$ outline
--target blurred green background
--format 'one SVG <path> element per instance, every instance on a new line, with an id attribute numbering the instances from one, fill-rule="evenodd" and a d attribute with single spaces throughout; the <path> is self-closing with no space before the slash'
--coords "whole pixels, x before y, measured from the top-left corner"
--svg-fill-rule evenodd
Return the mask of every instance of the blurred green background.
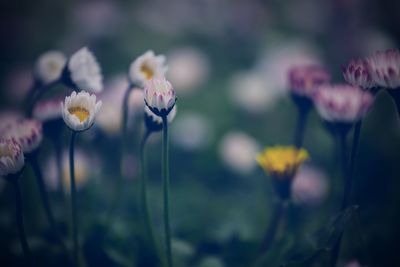
<path id="1" fill-rule="evenodd" d="M 400 2 L 395 0 L 293 0 L 287 1 L 223 0 L 71 1 L 4 1 L 0 2 L 0 78 L 1 110 L 18 109 L 32 82 L 32 71 L 35 60 L 46 50 L 59 50 L 68 55 L 87 45 L 95 54 L 102 68 L 106 90 L 112 92 L 114 86 L 121 86 L 130 64 L 135 58 L 150 49 L 166 56 L 169 69 L 167 76 L 176 88 L 178 97 L 178 114 L 171 126 L 171 178 L 172 228 L 177 266 L 247 266 L 251 261 L 270 218 L 274 195 L 269 178 L 256 165 L 253 156 L 265 146 L 292 143 L 297 112 L 287 93 L 287 69 L 294 64 L 321 63 L 331 71 L 334 82 L 343 82 L 340 67 L 355 57 L 366 56 L 379 49 L 398 48 L 400 37 Z M 77 147 L 82 151 L 83 182 L 78 197 L 82 241 L 88 266 L 141 266 L 138 259 L 147 253 L 140 244 L 141 227 L 138 215 L 138 142 L 141 136 L 141 111 L 134 111 L 131 119 L 129 153 L 121 167 L 119 133 L 110 134 L 100 124 L 80 136 Z M 385 92 L 381 92 L 364 122 L 356 167 L 354 192 L 351 201 L 359 205 L 359 221 L 351 220 L 346 230 L 341 263 L 357 260 L 369 266 L 400 266 L 400 257 L 398 252 L 400 215 L 399 202 L 400 122 L 391 99 Z M 323 182 L 318 201 L 300 201 L 290 208 L 284 236 L 273 251 L 269 266 L 277 266 L 289 261 L 294 254 L 308 255 L 307 241 L 337 213 L 341 194 L 341 177 L 333 140 L 323 127 L 314 110 L 308 122 L 304 146 L 312 156 L 307 166 L 315 171 Z M 27 232 L 38 266 L 64 266 L 66 259 L 49 232 L 31 171 L 28 167 L 22 179 Z M 19 266 L 21 254 L 15 228 L 12 188 L 0 181 L 0 266 Z M 149 199 L 157 238 L 162 241 L 161 137 L 154 135 L 148 148 L 150 188 Z M 52 205 L 61 228 L 68 237 L 68 209 L 59 188 L 51 190 Z M 51 176 L 52 146 L 45 138 L 41 152 L 41 165 L 46 175 Z M 109 211 L 113 204 L 115 184 L 122 169 L 125 174 L 124 186 L 111 217 Z M 70 132 L 65 129 L 62 143 L 67 148 Z M 314 266 L 323 266 L 323 260 L 316 261 Z"/>

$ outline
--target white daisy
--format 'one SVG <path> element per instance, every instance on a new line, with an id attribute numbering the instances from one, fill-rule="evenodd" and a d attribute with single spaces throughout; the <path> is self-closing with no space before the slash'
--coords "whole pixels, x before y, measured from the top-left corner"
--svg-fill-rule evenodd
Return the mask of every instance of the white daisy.
<path id="1" fill-rule="evenodd" d="M 101 106 L 102 102 L 100 101 L 96 102 L 96 97 L 94 94 L 90 95 L 89 93 L 82 91 L 78 93 L 74 91 L 71 95 L 66 97 L 64 103 L 61 103 L 62 114 L 64 121 L 71 130 L 76 131 L 82 131 L 86 130 L 92 126 L 94 122 L 95 117 Z"/>
<path id="2" fill-rule="evenodd" d="M 97 60 L 93 54 L 87 47 L 83 47 L 72 55 L 68 62 L 68 67 L 69 75 L 66 82 L 68 86 L 69 85 L 81 90 L 92 92 L 99 92 L 103 90 L 103 79 L 100 67 Z"/>
<path id="3" fill-rule="evenodd" d="M 135 84 L 139 86 L 143 86 L 146 81 L 150 80 L 155 77 L 164 77 L 167 71 L 167 67 L 165 62 L 166 60 L 164 55 L 155 55 L 153 51 L 150 50 L 145 53 L 137 58 L 130 66 L 129 71 L 129 79 L 130 83 Z"/>
<path id="4" fill-rule="evenodd" d="M 59 79 L 61 75 L 66 63 L 66 59 L 65 55 L 61 52 L 57 51 L 48 51 L 40 56 L 37 61 L 35 65 L 34 72 L 36 79 L 40 81 L 41 83 L 46 84 L 53 82 Z"/>

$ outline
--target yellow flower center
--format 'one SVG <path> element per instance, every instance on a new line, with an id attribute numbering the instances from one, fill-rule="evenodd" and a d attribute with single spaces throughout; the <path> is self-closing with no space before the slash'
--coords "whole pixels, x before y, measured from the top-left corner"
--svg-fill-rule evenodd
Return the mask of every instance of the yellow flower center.
<path id="1" fill-rule="evenodd" d="M 56 61 L 50 61 L 49 63 L 49 67 L 50 71 L 55 72 L 59 70 L 59 63 L 58 65 Z"/>
<path id="2" fill-rule="evenodd" d="M 69 113 L 76 116 L 80 121 L 80 122 L 84 122 L 89 116 L 90 115 L 89 111 L 83 108 L 79 107 L 75 107 L 68 109 Z"/>
<path id="3" fill-rule="evenodd" d="M 147 80 L 149 80 L 153 78 L 154 74 L 154 73 L 153 69 L 149 66 L 147 65 L 149 64 L 142 64 L 141 69 L 141 71 Z"/>
<path id="4" fill-rule="evenodd" d="M 257 161 L 264 170 L 271 175 L 275 175 L 279 177 L 285 177 L 292 178 L 296 174 L 297 170 L 302 163 L 309 158 L 307 151 L 303 149 L 297 149 L 293 147 L 278 147 L 267 148 L 261 153 L 257 157 Z"/>
<path id="5" fill-rule="evenodd" d="M 9 149 L 8 145 L 7 145 L 3 147 L 0 147 L 0 158 L 3 157 L 12 157 L 12 153 L 10 147 Z"/>

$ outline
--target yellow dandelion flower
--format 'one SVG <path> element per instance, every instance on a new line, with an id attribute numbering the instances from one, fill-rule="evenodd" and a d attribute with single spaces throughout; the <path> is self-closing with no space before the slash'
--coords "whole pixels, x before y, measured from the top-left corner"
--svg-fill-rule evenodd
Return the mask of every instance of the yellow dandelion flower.
<path id="1" fill-rule="evenodd" d="M 296 173 L 298 169 L 304 161 L 309 158 L 308 152 L 304 149 L 298 149 L 292 146 L 277 146 L 273 147 L 266 148 L 263 152 L 258 155 L 256 159 L 258 163 L 268 174 L 278 177 L 288 178 L 292 178 Z"/>

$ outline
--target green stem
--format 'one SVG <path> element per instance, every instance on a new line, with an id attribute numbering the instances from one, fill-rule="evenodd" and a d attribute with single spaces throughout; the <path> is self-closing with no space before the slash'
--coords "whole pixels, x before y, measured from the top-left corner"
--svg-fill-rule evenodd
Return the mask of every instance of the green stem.
<path id="1" fill-rule="evenodd" d="M 342 174 L 344 186 L 344 190 L 341 208 L 341 213 L 346 209 L 348 204 L 351 187 L 351 181 L 349 173 L 347 154 L 346 133 L 339 133 L 339 139 L 342 169 Z M 343 236 L 343 230 L 340 234 L 338 239 L 332 250 L 330 266 L 335 267 L 337 263 L 339 257 L 341 244 Z"/>
<path id="2" fill-rule="evenodd" d="M 156 254 L 154 255 L 158 258 L 155 260 L 159 261 L 158 247 L 156 242 L 152 228 L 152 221 L 150 215 L 148 203 L 147 198 L 147 177 L 146 162 L 146 158 L 145 147 L 148 139 L 152 132 L 147 129 L 141 141 L 140 147 L 140 151 L 141 173 L 141 186 L 140 199 L 142 215 L 143 215 L 144 224 L 150 244 L 153 247 Z"/>
<path id="3" fill-rule="evenodd" d="M 169 148 L 168 141 L 168 122 L 166 114 L 165 116 L 162 116 L 163 128 L 163 180 L 164 202 L 164 224 L 165 238 L 165 242 L 167 261 L 167 266 L 172 267 L 173 265 L 172 259 L 171 244 L 170 220 L 169 215 L 169 188 L 170 184 L 169 175 L 169 163 L 168 152 Z"/>
<path id="4" fill-rule="evenodd" d="M 18 179 L 12 179 L 11 181 L 13 185 L 15 193 L 16 209 L 16 217 L 19 236 L 20 241 L 24 255 L 25 259 L 28 264 L 30 257 L 30 249 L 28 244 L 24 227 L 23 209 L 22 206 L 22 195 Z"/>
<path id="5" fill-rule="evenodd" d="M 123 97 L 122 110 L 121 133 L 120 146 L 121 144 L 120 153 L 120 157 L 121 163 L 120 170 L 120 174 L 117 178 L 115 185 L 113 189 L 111 204 L 110 203 L 109 209 L 106 214 L 105 223 L 107 225 L 112 225 L 114 218 L 114 214 L 117 209 L 122 194 L 121 194 L 123 187 L 123 162 L 126 149 L 127 145 L 127 130 L 129 110 L 129 98 L 130 94 L 135 87 L 131 84 L 126 90 Z"/>
<path id="6" fill-rule="evenodd" d="M 251 265 L 251 267 L 260 266 L 267 255 L 273 243 L 278 232 L 279 228 L 282 223 L 286 207 L 285 203 L 279 198 L 274 205 L 273 214 L 271 215 L 271 219 L 269 223 L 265 233 L 257 255 L 255 259 Z"/>
<path id="7" fill-rule="evenodd" d="M 125 92 L 123 99 L 122 112 L 122 129 L 123 143 L 125 143 L 127 132 L 128 119 L 129 111 L 129 98 L 130 94 L 134 88 L 133 86 L 129 86 Z"/>
<path id="8" fill-rule="evenodd" d="M 74 262 L 76 266 L 79 266 L 79 254 L 78 231 L 77 211 L 76 188 L 74 170 L 74 146 L 76 137 L 78 133 L 78 132 L 73 131 L 71 136 L 69 152 L 70 168 L 70 178 L 71 178 L 70 182 L 71 200 L 72 218 L 73 252 L 73 256 Z"/>
<path id="9" fill-rule="evenodd" d="M 350 195 L 352 190 L 353 183 L 353 179 L 355 166 L 355 162 L 357 154 L 359 143 L 362 125 L 362 120 L 361 120 L 356 123 L 353 135 L 352 148 L 351 148 L 349 172 L 349 179 L 348 184 L 349 190 L 348 194 Z M 345 206 L 349 205 L 348 204 L 348 200 L 346 200 Z"/>
<path id="10" fill-rule="evenodd" d="M 294 140 L 294 144 L 296 148 L 301 148 L 303 144 L 304 136 L 305 132 L 305 128 L 309 111 L 309 109 L 299 107 L 298 110 L 298 120 L 297 120 L 295 133 Z"/>
<path id="11" fill-rule="evenodd" d="M 62 240 L 61 234 L 58 232 L 55 219 L 50 204 L 49 198 L 46 189 L 41 169 L 37 160 L 37 152 L 32 153 L 34 154 L 29 155 L 29 160 L 36 178 L 36 182 L 37 182 L 42 202 L 48 222 L 52 230 L 56 236 L 61 246 L 65 249 L 67 249 L 66 248 Z"/>

